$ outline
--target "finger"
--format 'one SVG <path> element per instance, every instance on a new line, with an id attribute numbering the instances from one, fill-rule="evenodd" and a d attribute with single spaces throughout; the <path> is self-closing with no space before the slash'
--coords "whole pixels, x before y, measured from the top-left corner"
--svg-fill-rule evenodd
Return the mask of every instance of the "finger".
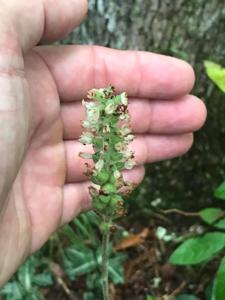
<path id="1" fill-rule="evenodd" d="M 163 99 L 177 98 L 190 92 L 194 83 L 194 72 L 190 65 L 183 61 L 175 58 L 162 55 L 145 52 L 135 51 L 127 51 L 115 50 L 97 46 L 64 46 L 60 47 L 38 47 L 37 50 L 47 64 L 53 75 L 61 98 L 64 101 L 80 100 L 86 96 L 88 89 L 103 87 L 111 84 L 116 87 L 117 92 L 126 91 L 128 95 L 133 97 Z"/>
<path id="2" fill-rule="evenodd" d="M 80 213 L 84 211 L 86 211 L 91 208 L 91 201 L 88 187 L 91 186 L 91 182 L 87 181 L 80 183 L 66 184 L 64 188 L 64 195 L 63 210 L 62 219 L 61 223 L 62 225 L 69 222 L 76 216 Z M 138 167 L 128 171 L 124 172 L 123 176 L 126 181 L 132 182 L 136 185 L 140 184 L 144 177 L 145 170 L 143 166 Z"/>
<path id="3" fill-rule="evenodd" d="M 204 103 L 196 97 L 191 95 L 187 95 L 177 100 L 165 101 L 141 99 L 131 99 L 129 106 L 129 113 L 131 117 L 131 126 L 134 133 L 168 134 L 178 134 L 192 132 L 197 130 L 204 124 L 206 117 L 206 109 Z M 82 127 L 82 121 L 85 117 L 84 109 L 80 102 L 71 102 L 62 104 L 61 108 L 64 131 L 64 139 L 77 139 L 81 134 L 83 130 Z"/>
<path id="4" fill-rule="evenodd" d="M 135 152 L 135 160 L 138 165 L 142 165 L 146 163 L 150 163 L 167 159 L 170 159 L 183 154 L 187 152 L 190 148 L 193 142 L 193 138 L 192 134 L 185 134 L 181 135 L 169 135 L 165 136 L 157 135 L 138 135 L 129 147 Z M 78 156 L 80 152 L 86 152 L 91 153 L 93 148 L 89 145 L 85 146 L 77 141 L 65 141 L 66 161 L 66 183 L 74 182 L 78 182 L 87 180 L 87 178 L 84 174 L 86 167 L 85 163 L 87 163 L 91 166 L 93 165 L 92 160 L 86 160 Z"/>
<path id="5" fill-rule="evenodd" d="M 205 121 L 207 115 L 205 104 L 198 98 L 192 95 L 188 95 L 183 97 L 178 100 L 170 101 L 159 101 L 161 100 L 150 101 L 146 100 L 142 101 L 138 100 L 130 102 L 129 110 L 131 117 L 131 127 L 135 133 L 147 133 L 164 135 L 167 134 L 182 134 L 196 131 L 200 129 L 203 125 Z"/>
<path id="6" fill-rule="evenodd" d="M 8 38 L 8 42 L 11 43 L 15 42 L 14 37 L 18 39 L 20 45 L 25 52 L 30 49 L 42 40 L 53 41 L 61 38 L 67 34 L 82 21 L 87 11 L 87 0 L 38 0 L 40 1 L 32 0 L 6 0 L 2 0 L 1 4 L 4 10 L 4 22 L 9 24 L 6 32 L 10 31 L 13 35 Z"/>

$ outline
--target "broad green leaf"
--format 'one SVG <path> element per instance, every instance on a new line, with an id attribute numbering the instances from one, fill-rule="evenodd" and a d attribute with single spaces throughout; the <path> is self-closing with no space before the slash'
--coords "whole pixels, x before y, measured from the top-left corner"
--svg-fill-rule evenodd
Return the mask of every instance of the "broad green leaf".
<path id="1" fill-rule="evenodd" d="M 214 195 L 214 196 L 222 200 L 225 200 L 225 181 L 215 190 Z"/>
<path id="2" fill-rule="evenodd" d="M 225 229 L 225 218 L 222 219 L 214 224 L 215 227 L 221 229 Z"/>
<path id="3" fill-rule="evenodd" d="M 208 76 L 220 89 L 221 90 L 225 93 L 225 68 L 224 68 L 218 64 L 215 63 L 210 61 L 205 61 L 204 64 Z"/>
<path id="4" fill-rule="evenodd" d="M 48 286 L 53 284 L 53 279 L 51 274 L 49 273 L 41 273 L 43 274 L 38 274 L 33 276 L 32 281 L 32 283 L 36 284 L 38 286 L 43 287 Z"/>
<path id="5" fill-rule="evenodd" d="M 34 272 L 35 267 L 34 258 L 32 257 L 30 257 L 22 266 L 19 270 L 18 273 L 18 278 L 20 282 L 23 286 L 25 289 L 25 290 L 29 291 L 31 289 L 32 283 L 32 276 Z"/>
<path id="6" fill-rule="evenodd" d="M 224 257 L 221 263 L 217 273 L 216 277 L 214 281 L 213 291 L 212 300 L 224 300 L 225 298 L 225 257 Z"/>
<path id="7" fill-rule="evenodd" d="M 14 299 L 20 299 L 22 300 L 23 298 L 23 290 L 22 286 L 18 283 L 14 282 L 10 283 L 7 283 L 0 291 L 0 295 L 5 295 L 5 296 L 9 295 L 7 296 L 13 295 Z"/>
<path id="8" fill-rule="evenodd" d="M 212 300 L 213 285 L 213 281 L 211 280 L 205 289 L 204 293 L 205 299 L 206 300 Z"/>
<path id="9" fill-rule="evenodd" d="M 223 210 L 219 208 L 208 208 L 204 209 L 199 212 L 201 219 L 207 223 L 208 224 L 212 224 L 217 220 L 223 216 L 224 214 Z"/>
<path id="10" fill-rule="evenodd" d="M 169 260 L 170 263 L 180 265 L 192 265 L 201 263 L 211 259 L 220 251 L 225 247 L 225 234 L 220 232 L 211 232 L 213 233 L 208 233 L 201 237 L 193 238 L 187 240 L 174 251 Z"/>
<path id="11" fill-rule="evenodd" d="M 153 296 L 149 295 L 148 295 L 146 299 L 147 300 L 157 300 L 159 299 Z"/>
<path id="12" fill-rule="evenodd" d="M 112 268 L 109 264 L 109 276 L 111 277 L 114 284 L 123 284 L 124 282 L 124 274 L 122 266 L 120 268 L 116 269 Z"/>
<path id="13" fill-rule="evenodd" d="M 89 272 L 92 272 L 96 267 L 96 263 L 95 261 L 91 261 L 81 265 L 80 266 L 67 271 L 68 276 L 72 278 L 72 279 L 76 277 L 77 276 L 79 276 L 85 274 Z"/>
<path id="14" fill-rule="evenodd" d="M 111 279 L 114 284 L 123 284 L 124 282 L 124 272 L 123 263 L 126 259 L 126 256 L 122 254 L 117 254 L 114 258 L 110 258 L 109 263 L 109 275 Z"/>

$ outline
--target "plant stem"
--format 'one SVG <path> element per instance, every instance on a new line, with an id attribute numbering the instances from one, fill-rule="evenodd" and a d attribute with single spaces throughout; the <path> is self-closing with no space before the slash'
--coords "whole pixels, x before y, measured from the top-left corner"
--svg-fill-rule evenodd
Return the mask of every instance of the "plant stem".
<path id="1" fill-rule="evenodd" d="M 109 300 L 109 277 L 108 273 L 109 259 L 109 248 L 110 230 L 110 226 L 107 226 L 109 227 L 109 228 L 103 232 L 102 243 L 102 284 L 103 300 Z M 107 223 L 110 225 L 111 222 L 111 220 L 107 220 Z"/>

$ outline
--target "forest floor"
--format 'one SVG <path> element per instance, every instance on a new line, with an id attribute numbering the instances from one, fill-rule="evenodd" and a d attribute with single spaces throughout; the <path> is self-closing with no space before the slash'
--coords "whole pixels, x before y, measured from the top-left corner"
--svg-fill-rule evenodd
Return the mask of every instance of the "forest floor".
<path id="1" fill-rule="evenodd" d="M 179 294 L 193 295 L 198 299 L 207 299 L 207 293 L 210 294 L 211 283 L 219 264 L 220 259 L 216 258 L 210 263 L 196 267 L 180 267 L 169 264 L 168 260 L 174 249 L 178 246 L 178 242 L 187 237 L 210 230 L 211 229 L 200 223 L 199 218 L 191 215 L 184 216 L 181 210 L 175 211 L 171 210 L 166 213 L 151 212 L 150 221 L 146 223 L 146 216 L 144 221 L 140 218 L 128 218 L 121 225 L 127 228 L 129 234 L 114 245 L 114 248 L 118 251 L 122 251 L 127 254 L 127 259 L 124 265 L 125 275 L 125 284 L 116 286 L 111 284 L 110 288 L 111 296 L 111 300 L 144 300 L 148 299 L 167 300 L 174 300 Z M 72 292 L 66 295 L 66 288 L 58 285 L 44 291 L 46 299 L 53 300 L 81 300 L 80 296 L 85 289 L 85 277 L 81 277 L 74 282 L 68 282 L 69 287 Z M 180 300 L 190 298 L 176 298 Z M 150 298 L 153 294 L 155 298 Z"/>

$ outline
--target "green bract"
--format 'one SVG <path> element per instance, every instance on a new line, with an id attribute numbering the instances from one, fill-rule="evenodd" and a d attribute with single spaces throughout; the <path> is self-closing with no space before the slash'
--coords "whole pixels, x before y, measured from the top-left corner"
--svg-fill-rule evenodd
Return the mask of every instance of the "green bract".
<path id="1" fill-rule="evenodd" d="M 93 201 L 93 205 L 97 213 L 101 216 L 105 215 L 113 219 L 121 215 L 124 201 L 122 197 L 132 191 L 133 186 L 123 180 L 121 173 L 121 169 L 132 169 L 135 164 L 133 151 L 129 150 L 128 146 L 134 137 L 131 133 L 131 129 L 129 125 L 128 105 L 128 101 L 126 93 L 122 93 L 119 95 L 115 95 L 114 88 L 111 86 L 104 88 L 91 90 L 88 94 L 89 101 L 82 101 L 86 111 L 86 118 L 83 122 L 84 131 L 80 138 L 80 142 L 84 144 L 93 144 L 94 154 L 86 153 L 81 153 L 80 156 L 87 159 L 92 159 L 94 162 L 94 166 L 91 171 L 85 173 L 90 174 L 90 178 L 93 183 L 98 185 L 94 193 L 92 188 L 91 193 Z"/>

